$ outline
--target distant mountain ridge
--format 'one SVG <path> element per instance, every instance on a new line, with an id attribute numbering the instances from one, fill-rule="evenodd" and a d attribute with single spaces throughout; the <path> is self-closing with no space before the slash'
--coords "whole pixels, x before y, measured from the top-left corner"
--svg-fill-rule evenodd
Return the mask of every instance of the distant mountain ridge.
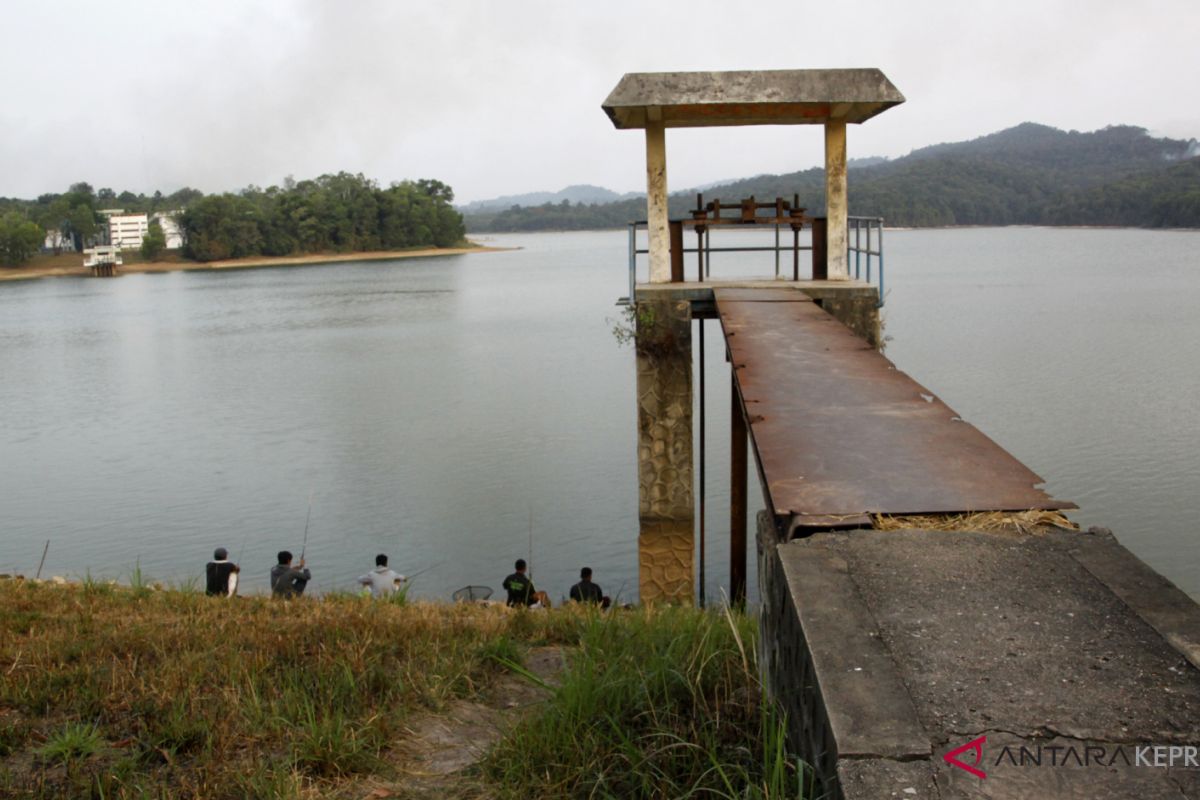
<path id="1" fill-rule="evenodd" d="M 1065 131 L 1030 122 L 967 141 L 932 145 L 895 159 L 854 159 L 849 166 L 849 193 L 851 214 L 883 217 L 890 225 L 910 226 L 1041 224 L 1046 225 L 1103 225 L 1161 227 L 1200 227 L 1200 145 L 1195 141 L 1151 137 L 1145 129 L 1126 125 L 1112 126 L 1091 132 Z M 466 213 L 468 231 L 563 230 L 618 227 L 645 216 L 644 200 L 632 199 L 508 208 L 490 213 Z M 815 214 L 824 213 L 823 169 L 813 168 L 785 174 L 756 176 L 707 188 L 706 196 L 732 202 L 752 195 L 762 200 L 799 193 L 802 204 Z M 670 196 L 671 216 L 682 217 L 695 202 L 693 189 Z"/>
<path id="2" fill-rule="evenodd" d="M 644 193 L 632 192 L 621 194 L 602 187 L 585 184 L 568 186 L 556 192 L 545 191 L 503 196 L 491 199 L 474 201 L 457 207 L 462 213 L 467 214 L 491 210 L 502 210 L 517 206 L 531 206 L 560 203 L 565 200 L 573 204 L 588 204 L 614 202 L 644 196 Z"/>

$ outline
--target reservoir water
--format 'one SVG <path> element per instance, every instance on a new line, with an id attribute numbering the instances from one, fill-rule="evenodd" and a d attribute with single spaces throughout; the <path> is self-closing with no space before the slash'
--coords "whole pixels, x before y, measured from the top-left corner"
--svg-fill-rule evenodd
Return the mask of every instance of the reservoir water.
<path id="1" fill-rule="evenodd" d="M 276 550 L 301 551 L 311 495 L 307 556 L 317 590 L 348 589 L 382 551 L 402 573 L 428 569 L 414 581 L 413 593 L 438 598 L 465 584 L 498 585 L 517 557 L 531 557 L 535 582 L 557 600 L 587 564 L 607 593 L 635 600 L 637 504 L 633 354 L 611 334 L 620 314 L 613 301 L 627 292 L 624 232 L 495 236 L 489 243 L 522 249 L 451 257 L 232 271 L 128 275 L 112 280 L 60 278 L 0 284 L 0 571 L 32 575 L 49 538 L 44 575 L 128 579 L 137 564 L 150 579 L 179 584 L 197 580 L 214 547 L 224 545 L 244 565 L 243 585 L 261 592 Z M 1047 479 L 1051 494 L 1079 502 L 1078 523 L 1111 527 L 1128 547 L 1187 591 L 1200 597 L 1200 541 L 1189 500 L 1200 495 L 1200 355 L 1199 232 L 1008 228 L 887 233 L 887 353 L 899 366 Z M 728 376 L 716 323 L 707 323 L 708 547 L 706 593 L 716 597 L 727 577 Z M 731 274 L 714 258 L 714 276 Z M 752 515 L 762 496 L 751 489 Z"/>

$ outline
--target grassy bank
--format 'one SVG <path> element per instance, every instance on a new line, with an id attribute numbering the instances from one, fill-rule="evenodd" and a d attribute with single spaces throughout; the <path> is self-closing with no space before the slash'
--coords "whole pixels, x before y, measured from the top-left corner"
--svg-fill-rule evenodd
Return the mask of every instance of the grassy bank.
<path id="1" fill-rule="evenodd" d="M 745 617 L 683 609 L 643 610 L 601 615 L 576 608 L 534 613 L 462 605 L 374 603 L 354 596 L 284 603 L 263 598 L 211 599 L 197 593 L 99 585 L 52 586 L 0 580 L 0 797 L 366 797 L 420 796 L 407 780 L 403 752 L 419 718 L 445 713 L 462 701 L 493 701 L 497 683 L 526 672 L 522 664 L 531 647 L 562 646 L 567 666 L 545 700 L 523 714 L 485 759 L 439 787 L 439 794 L 466 797 L 681 796 L 695 791 L 710 796 L 795 796 L 796 774 L 780 755 L 779 724 L 758 701 L 753 624 Z"/>

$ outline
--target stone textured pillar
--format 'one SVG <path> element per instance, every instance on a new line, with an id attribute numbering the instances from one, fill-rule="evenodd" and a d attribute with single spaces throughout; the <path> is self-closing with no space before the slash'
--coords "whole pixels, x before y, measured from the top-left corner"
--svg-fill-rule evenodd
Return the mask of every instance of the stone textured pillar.
<path id="1" fill-rule="evenodd" d="M 646 147 L 648 244 L 649 254 L 649 274 L 651 283 L 666 283 L 671 281 L 671 270 L 668 222 L 668 195 L 666 165 L 665 129 L 660 117 L 657 121 L 648 120 L 645 129 Z"/>
<path id="2" fill-rule="evenodd" d="M 847 257 L 848 200 L 846 154 L 846 122 L 837 120 L 831 120 L 825 123 L 825 169 L 826 187 L 827 247 L 826 252 L 827 280 L 849 280 Z"/>
<path id="3" fill-rule="evenodd" d="M 639 577 L 640 597 L 643 602 L 663 601 L 690 604 L 694 601 L 694 500 L 692 359 L 690 305 L 686 302 L 646 301 L 638 303 L 636 351 L 637 365 L 639 506 Z"/>

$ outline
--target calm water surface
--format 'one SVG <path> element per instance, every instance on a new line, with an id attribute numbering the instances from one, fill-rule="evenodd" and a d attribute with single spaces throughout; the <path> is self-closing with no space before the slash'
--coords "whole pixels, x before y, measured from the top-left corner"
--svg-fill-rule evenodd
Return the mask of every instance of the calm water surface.
<path id="1" fill-rule="evenodd" d="M 497 587 L 515 558 L 532 556 L 535 581 L 558 598 L 588 563 L 607 592 L 636 597 L 636 483 L 633 355 L 612 337 L 615 298 L 626 293 L 624 234 L 607 232 L 494 237 L 494 243 L 523 248 L 509 252 L 376 263 L 124 276 L 116 280 L 52 279 L 0 285 L 0 571 L 33 573 L 47 538 L 52 541 L 44 573 L 127 578 L 137 562 L 151 578 L 180 583 L 196 577 L 218 544 L 243 563 L 246 586 L 262 591 L 277 549 L 301 550 L 309 495 L 313 500 L 307 553 L 317 590 L 344 589 L 384 550 L 401 572 L 432 568 L 415 581 L 414 592 L 435 598 L 471 582 Z M 888 356 L 1046 478 L 1051 493 L 1080 503 L 1079 522 L 1111 526 L 1130 548 L 1193 594 L 1200 594 L 1200 543 L 1185 501 L 1200 494 L 1200 427 L 1195 418 L 1200 362 L 1191 348 L 1200 337 L 1198 233 L 1013 229 L 888 233 Z M 706 325 L 708 402 L 708 595 L 715 596 L 726 576 L 728 373 L 715 324 Z"/>

